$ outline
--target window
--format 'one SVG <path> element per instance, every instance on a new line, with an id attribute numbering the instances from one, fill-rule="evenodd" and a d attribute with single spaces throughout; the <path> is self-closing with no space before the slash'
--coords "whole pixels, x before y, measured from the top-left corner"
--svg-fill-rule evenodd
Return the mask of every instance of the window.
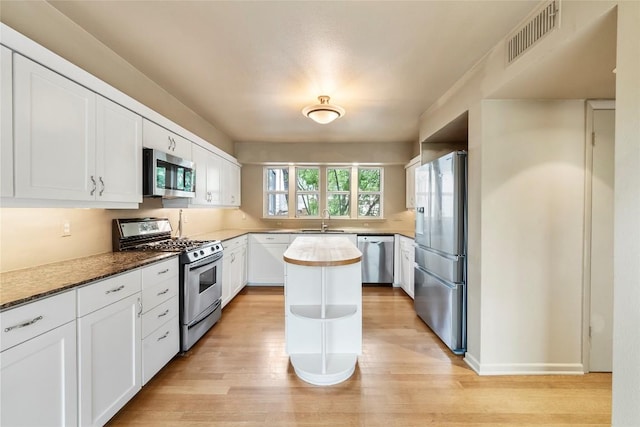
<path id="1" fill-rule="evenodd" d="M 326 208 L 332 218 L 355 219 L 383 219 L 383 168 L 371 166 L 327 165 L 313 165 L 302 164 L 298 165 L 264 166 L 264 218 L 320 218 L 320 213 Z M 290 177 L 294 177 L 294 182 L 289 182 Z"/>
<path id="2" fill-rule="evenodd" d="M 382 168 L 358 168 L 358 217 L 381 217 L 382 183 Z"/>
<path id="3" fill-rule="evenodd" d="M 351 168 L 335 168 L 329 167 L 327 170 L 327 192 L 326 190 L 327 198 L 326 205 L 330 215 L 334 217 L 350 217 Z"/>
<path id="4" fill-rule="evenodd" d="M 287 166 L 274 168 L 269 167 L 265 169 L 265 216 L 270 217 L 279 216 L 283 216 L 287 217 L 289 212 L 288 204 L 289 200 L 289 169 Z"/>
<path id="5" fill-rule="evenodd" d="M 320 176 L 318 167 L 296 167 L 296 217 L 315 217 L 319 216 L 320 184 Z"/>

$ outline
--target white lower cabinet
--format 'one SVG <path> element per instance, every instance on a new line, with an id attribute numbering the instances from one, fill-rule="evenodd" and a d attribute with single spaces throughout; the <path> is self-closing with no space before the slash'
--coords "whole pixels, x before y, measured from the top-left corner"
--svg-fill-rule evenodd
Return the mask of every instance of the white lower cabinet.
<path id="1" fill-rule="evenodd" d="M 90 284 L 77 290 L 78 363 L 79 423 L 83 426 L 102 426 L 141 389 L 141 270 L 133 271 Z"/>
<path id="2" fill-rule="evenodd" d="M 403 290 L 412 298 L 414 298 L 414 260 L 415 256 L 414 249 L 414 240 L 401 236 L 400 237 L 400 283 Z"/>
<path id="3" fill-rule="evenodd" d="M 248 283 L 254 285 L 284 285 L 284 264 L 283 255 L 289 245 L 290 239 L 290 234 L 263 233 L 265 234 L 251 234 L 249 241 L 249 255 L 251 260 L 248 271 Z"/>
<path id="4" fill-rule="evenodd" d="M 179 273 L 178 258 L 154 264 L 143 270 L 142 295 L 143 312 L 142 317 L 142 384 L 145 384 L 179 352 L 179 323 L 178 318 L 179 306 L 178 287 Z"/>
<path id="5" fill-rule="evenodd" d="M 2 328 L 2 351 L 0 355 L 0 426 L 77 426 L 77 374 L 75 306 L 75 292 L 72 291 L 0 313 Z"/>
<path id="6" fill-rule="evenodd" d="M 247 248 L 248 236 L 241 236 L 223 242 L 224 251 L 223 266 L 222 301 L 222 307 L 226 306 L 242 289 L 247 283 Z"/>

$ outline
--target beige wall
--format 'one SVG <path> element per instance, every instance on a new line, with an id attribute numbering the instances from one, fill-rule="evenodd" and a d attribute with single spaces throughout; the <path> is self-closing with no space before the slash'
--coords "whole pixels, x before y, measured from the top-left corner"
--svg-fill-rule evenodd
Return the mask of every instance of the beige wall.
<path id="1" fill-rule="evenodd" d="M 640 334 L 637 329 L 640 324 L 640 198 L 640 27 L 640 2 L 629 1 L 618 4 L 618 27 L 617 50 L 615 156 L 614 247 L 614 287 L 613 390 L 612 426 L 640 426 Z"/>
<path id="2" fill-rule="evenodd" d="M 246 143 L 239 142 L 235 143 L 236 157 L 241 164 L 274 162 L 347 163 L 377 163 L 406 165 L 413 156 L 413 144 L 409 143 L 278 143 Z"/>
<path id="3" fill-rule="evenodd" d="M 477 322 L 469 330 L 468 357 L 478 361 L 482 373 L 534 372 L 538 370 L 582 372 L 582 302 L 585 136 L 584 100 L 483 100 L 480 105 L 480 124 L 475 118 L 476 114 L 472 110 L 473 133 L 480 135 L 471 142 L 469 176 L 474 192 L 470 207 L 470 227 L 477 227 L 470 236 L 469 251 L 481 253 L 481 260 L 474 256 L 469 258 L 469 317 Z"/>
<path id="4" fill-rule="evenodd" d="M 169 218 L 175 235 L 177 228 L 179 209 L 162 209 L 159 199 L 149 199 L 144 202 L 139 210 L 72 209 L 16 208 L 0 208 L 0 268 L 2 272 L 112 251 L 111 235 L 113 218 L 141 217 L 150 216 Z M 224 218 L 228 211 L 221 209 L 189 209 L 184 211 L 187 221 L 184 225 L 183 234 L 190 237 L 199 234 L 224 228 Z M 71 225 L 71 236 L 62 237 L 62 229 L 64 221 L 69 221 Z"/>
<path id="5" fill-rule="evenodd" d="M 226 152 L 233 155 L 233 143 L 229 138 L 195 113 L 96 39 L 44 1 L 38 0 L 28 1 L 3 1 L 0 10 L 0 21 L 121 91 Z"/>

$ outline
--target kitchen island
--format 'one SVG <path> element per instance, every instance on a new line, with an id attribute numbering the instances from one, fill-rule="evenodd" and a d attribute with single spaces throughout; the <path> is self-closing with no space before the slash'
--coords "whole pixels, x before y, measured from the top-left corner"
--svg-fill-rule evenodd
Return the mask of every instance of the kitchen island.
<path id="1" fill-rule="evenodd" d="M 286 350 L 296 373 L 302 380 L 315 385 L 333 385 L 348 379 L 354 372 L 358 357 L 362 350 L 362 321 L 361 252 L 345 237 L 332 235 L 328 236 L 305 236 L 297 237 L 283 255 L 285 263 L 285 320 Z"/>

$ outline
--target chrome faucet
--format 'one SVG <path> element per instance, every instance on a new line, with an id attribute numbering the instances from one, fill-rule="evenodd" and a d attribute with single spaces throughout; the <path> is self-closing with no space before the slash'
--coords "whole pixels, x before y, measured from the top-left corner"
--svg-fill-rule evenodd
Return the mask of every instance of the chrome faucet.
<path id="1" fill-rule="evenodd" d="M 321 212 L 322 223 L 321 228 L 321 232 L 325 232 L 329 227 L 329 225 L 327 224 L 325 224 L 325 219 L 330 220 L 330 213 L 328 209 L 323 209 L 322 214 Z M 326 213 L 326 218 L 325 216 Z"/>

